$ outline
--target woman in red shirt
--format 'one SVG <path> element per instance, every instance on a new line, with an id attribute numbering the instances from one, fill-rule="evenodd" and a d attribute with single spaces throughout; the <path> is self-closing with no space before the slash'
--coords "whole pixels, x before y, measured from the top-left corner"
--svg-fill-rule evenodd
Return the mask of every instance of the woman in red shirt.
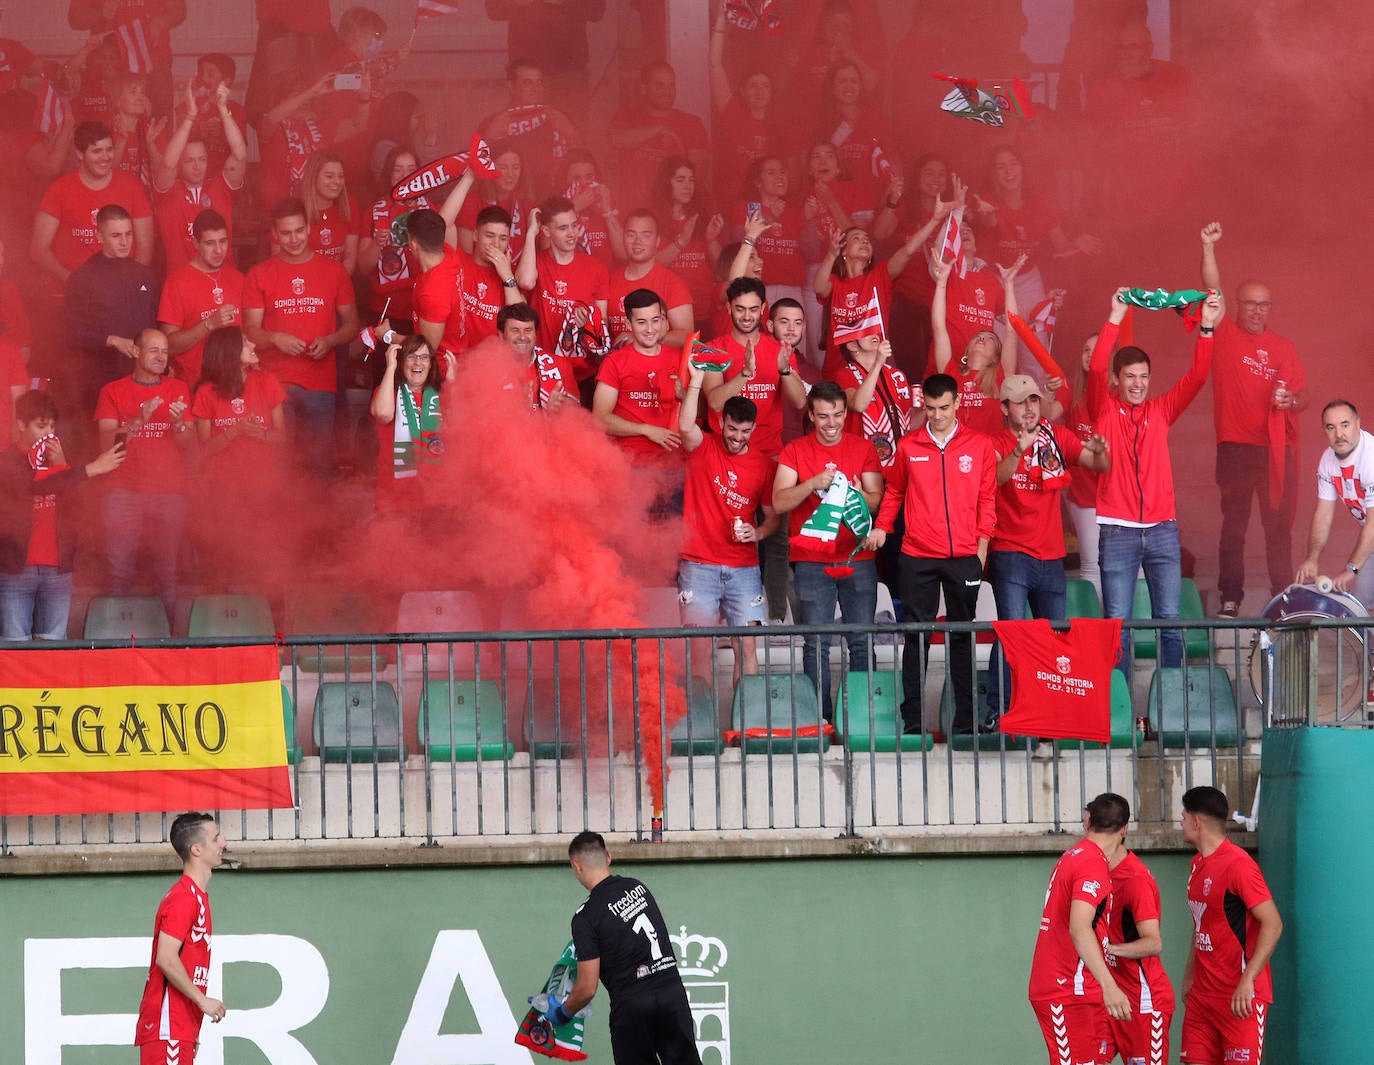
<path id="1" fill-rule="evenodd" d="M 348 192 L 343 162 L 340 156 L 331 149 L 314 153 L 306 163 L 302 177 L 302 199 L 307 209 L 307 220 L 310 226 L 309 243 L 312 250 L 338 261 L 350 276 L 356 271 L 362 214 L 355 197 Z"/>
<path id="2" fill-rule="evenodd" d="M 686 283 L 692 296 L 694 316 L 700 329 L 710 321 L 716 288 L 715 266 L 721 254 L 720 238 L 724 227 L 723 217 L 710 212 L 694 165 L 686 156 L 670 156 L 660 164 L 654 187 L 654 207 L 660 219 L 664 241 L 657 256 L 658 262 L 668 267 Z"/>
<path id="3" fill-rule="evenodd" d="M 955 364 L 946 319 L 946 299 L 947 283 L 954 266 L 954 261 L 943 262 L 937 256 L 931 267 L 935 285 L 931 306 L 932 352 L 936 372 L 950 374 L 959 384 L 959 424 L 989 435 L 997 434 L 1005 426 L 999 398 L 1001 386 L 1006 375 L 1016 373 L 1017 341 L 1015 331 L 1008 329 L 1005 343 L 991 330 L 978 331 L 969 341 Z M 1008 268 L 996 267 L 1004 287 L 1007 314 L 1018 313 L 1013 281 L 1026 259 L 1022 255 Z"/>
<path id="4" fill-rule="evenodd" d="M 1073 525 L 1079 543 L 1080 577 L 1092 583 L 1101 593 L 1096 512 L 1097 472 L 1075 463 L 1070 469 L 1071 483 L 1064 498 L 1066 513 Z M 1063 421 L 1085 444 L 1095 435 L 1096 412 L 1090 408 L 1087 392 L 1087 379 L 1092 353 L 1098 339 L 1097 334 L 1091 334 L 1084 342 L 1078 363 L 1072 373 L 1071 400 Z"/>
<path id="5" fill-rule="evenodd" d="M 409 252 L 404 237 L 398 243 L 393 225 L 399 217 L 413 211 L 431 206 L 425 196 L 405 201 L 393 200 L 388 190 L 419 167 L 418 156 L 412 148 L 397 145 L 388 152 L 384 161 L 382 175 L 384 186 L 383 196 L 372 204 L 365 221 L 365 231 L 358 248 L 358 270 L 368 283 L 368 307 L 379 318 L 385 306 L 388 319 L 393 322 L 409 322 L 412 315 L 411 292 L 420 272 Z"/>

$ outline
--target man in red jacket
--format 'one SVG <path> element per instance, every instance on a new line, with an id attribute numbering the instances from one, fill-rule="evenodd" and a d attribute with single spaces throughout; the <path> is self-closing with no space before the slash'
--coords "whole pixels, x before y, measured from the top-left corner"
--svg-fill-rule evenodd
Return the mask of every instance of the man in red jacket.
<path id="1" fill-rule="evenodd" d="M 879 550 L 894 527 L 899 507 L 905 519 L 900 582 L 903 620 L 934 622 L 942 589 L 949 621 L 973 620 L 989 544 L 995 526 L 997 455 L 991 438 L 961 426 L 957 418 L 959 383 L 947 374 L 933 374 L 922 383 L 925 426 L 902 437 L 888 473 L 883 500 L 867 546 Z M 948 662 L 955 703 L 953 732 L 974 732 L 972 636 L 966 633 L 948 636 Z M 904 698 L 901 709 L 906 733 L 922 732 L 922 698 L 928 639 L 920 638 L 906 643 L 902 662 Z"/>
<path id="2" fill-rule="evenodd" d="M 1096 432 L 1105 439 L 1112 456 L 1111 469 L 1098 477 L 1097 516 L 1104 615 L 1108 618 L 1127 618 L 1132 612 L 1137 571 L 1144 567 L 1154 618 L 1177 618 L 1181 591 L 1181 560 L 1168 436 L 1170 428 L 1202 388 L 1211 367 L 1215 329 L 1223 313 L 1223 298 L 1215 292 L 1205 300 L 1191 367 L 1179 382 L 1158 398 L 1149 398 L 1150 358 L 1142 349 L 1129 345 L 1111 355 L 1127 308 L 1119 288 L 1113 297 L 1111 311 L 1094 348 L 1089 369 L 1089 403 L 1097 418 Z M 1180 630 L 1162 630 L 1159 663 L 1163 666 L 1180 666 L 1183 648 Z M 1130 676 L 1129 632 L 1123 629 L 1118 668 Z"/>

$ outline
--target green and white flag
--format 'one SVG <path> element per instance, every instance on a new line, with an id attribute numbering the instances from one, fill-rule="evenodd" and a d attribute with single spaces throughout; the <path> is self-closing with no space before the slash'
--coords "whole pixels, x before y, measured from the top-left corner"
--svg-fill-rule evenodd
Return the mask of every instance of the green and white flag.
<path id="1" fill-rule="evenodd" d="M 862 542 L 872 529 L 872 519 L 866 502 L 856 486 L 850 483 L 842 473 L 836 472 L 834 479 L 816 510 L 801 527 L 801 534 L 829 543 L 835 542 L 842 527 L 848 527 L 858 541 Z"/>

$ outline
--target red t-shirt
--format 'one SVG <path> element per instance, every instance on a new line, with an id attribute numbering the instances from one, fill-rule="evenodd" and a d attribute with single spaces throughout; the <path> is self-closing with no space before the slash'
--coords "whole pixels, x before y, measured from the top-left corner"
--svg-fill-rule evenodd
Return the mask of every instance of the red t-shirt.
<path id="1" fill-rule="evenodd" d="M 20 353 L 19 347 L 9 336 L 0 336 L 0 441 L 7 445 L 11 438 L 14 427 L 14 404 L 11 389 L 18 387 L 27 387 L 32 379 Z"/>
<path id="2" fill-rule="evenodd" d="M 694 316 L 697 321 L 708 321 L 716 299 L 717 283 L 710 255 L 703 233 L 704 221 L 699 219 L 692 236 L 679 251 L 671 266 L 672 271 L 685 282 L 690 293 Z M 670 218 L 667 222 L 668 232 L 664 237 L 675 240 L 681 235 L 687 223 L 687 219 L 675 221 Z"/>
<path id="3" fill-rule="evenodd" d="M 531 205 L 516 199 L 502 201 L 469 194 L 464 203 L 455 222 L 457 227 L 476 231 L 476 219 L 481 209 L 487 206 L 500 206 L 511 215 L 510 243 L 508 250 L 512 264 L 517 262 L 525 240 L 525 227 Z"/>
<path id="4" fill-rule="evenodd" d="M 125 423 L 139 416 L 141 405 L 154 396 L 160 396 L 162 402 L 137 432 L 129 435 L 127 442 L 127 458 L 120 468 L 110 475 L 112 485 L 126 490 L 151 493 L 174 493 L 182 491 L 184 484 L 183 460 L 168 410 L 177 399 L 189 404 L 189 393 L 185 382 L 166 376 L 155 384 L 141 384 L 129 376 L 104 385 L 99 394 L 94 415 L 95 421 L 114 420 L 122 432 Z M 189 410 L 182 415 L 182 421 L 189 421 Z"/>
<path id="5" fill-rule="evenodd" d="M 758 507 L 771 504 L 775 464 L 751 445 L 742 455 L 731 455 L 718 435 L 706 434 L 701 444 L 689 456 L 684 488 L 684 510 L 685 537 L 680 558 L 691 562 L 740 568 L 758 566 L 758 544 L 736 542 L 733 536 L 733 524 L 737 517 L 754 526 Z"/>
<path id="6" fill-rule="evenodd" d="M 885 148 L 892 147 L 894 142 L 885 124 L 870 114 L 864 114 L 856 120 L 831 119 L 818 129 L 816 141 L 827 141 L 835 147 L 843 169 L 847 170 L 853 180 L 870 188 L 875 196 L 886 191 L 887 180 L 875 176 L 872 161 L 875 143 Z"/>
<path id="7" fill-rule="evenodd" d="M 219 270 L 208 273 L 189 263 L 168 276 L 159 298 L 158 321 L 176 330 L 186 329 L 207 318 L 221 306 L 228 304 L 240 309 L 235 315 L 235 324 L 241 325 L 245 278 L 227 259 Z M 193 386 L 200 376 L 204 344 L 203 338 L 173 359 L 175 376 Z"/>
<path id="8" fill-rule="evenodd" d="M 156 211 L 159 230 L 167 258 L 167 270 L 169 274 L 188 264 L 197 255 L 191 226 L 200 211 L 212 209 L 224 217 L 232 238 L 233 192 L 220 173 L 210 175 L 199 188 L 191 188 L 178 178 L 167 192 L 159 196 Z"/>
<path id="9" fill-rule="evenodd" d="M 856 324 L 863 319 L 875 290 L 884 323 L 890 325 L 893 294 L 893 282 L 886 262 L 875 263 L 866 273 L 853 278 L 831 277 L 832 293 L 826 302 L 829 318 L 823 376 L 833 381 L 845 363 L 843 352 L 831 339 L 838 327 Z"/>
<path id="10" fill-rule="evenodd" d="M 998 396 L 1005 377 L 1004 371 L 1000 365 L 996 368 L 995 389 L 998 395 L 988 395 L 981 387 L 981 374 L 970 371 L 962 373 L 958 372 L 958 364 L 956 360 L 951 362 L 946 372 L 955 377 L 959 384 L 959 403 L 958 416 L 961 424 L 975 431 L 991 436 L 998 435 L 1005 426 L 1005 421 Z"/>
<path id="11" fill-rule="evenodd" d="M 532 409 L 541 409 L 547 405 L 555 392 L 561 390 L 576 400 L 578 396 L 578 382 L 572 362 L 563 356 L 537 348 L 528 369 L 528 385 Z"/>
<path id="12" fill-rule="evenodd" d="M 253 267 L 245 278 L 243 308 L 264 310 L 262 326 L 266 330 L 284 332 L 310 343 L 337 330 L 337 308 L 352 305 L 355 298 L 351 279 L 338 263 L 320 254 L 313 254 L 305 263 L 291 264 L 275 255 Z M 312 391 L 335 392 L 337 387 L 334 350 L 330 349 L 318 362 L 305 355 L 289 356 L 265 344 L 257 350 L 261 364 L 283 384 L 295 384 Z"/>
<path id="13" fill-rule="evenodd" d="M 1032 195 L 1025 197 L 1022 208 L 1012 209 L 992 194 L 984 198 L 996 208 L 997 224 L 984 236 L 980 236 L 979 250 L 988 262 L 1011 264 L 1023 253 L 1028 257 L 1022 273 L 1037 267 L 1036 253 L 1040 245 L 1050 231 L 1061 223 L 1058 213 L 1051 200 Z"/>
<path id="14" fill-rule="evenodd" d="M 1058 1001 L 1077 998 L 1087 1002 L 1101 1002 L 1101 988 L 1080 957 L 1068 931 L 1072 902 L 1085 901 L 1095 908 L 1094 929 L 1101 924 L 1111 899 L 1111 878 L 1108 860 L 1101 848 L 1085 838 L 1061 856 L 1050 879 L 1032 962 L 1028 992 L 1029 1001 Z"/>
<path id="15" fill-rule="evenodd" d="M 440 262 L 417 278 L 412 291 L 412 317 L 418 333 L 421 320 L 445 326 L 440 345 L 441 349 L 457 354 L 468 346 L 465 335 L 466 325 L 462 295 L 463 267 L 458 250 L 445 244 L 444 257 Z"/>
<path id="16" fill-rule="evenodd" d="M 0 334 L 20 348 L 32 346 L 32 333 L 30 319 L 18 287 L 14 281 L 7 279 L 0 279 Z"/>
<path id="17" fill-rule="evenodd" d="M 881 473 L 881 466 L 874 445 L 859 437 L 844 432 L 835 446 L 828 447 L 820 443 L 812 432 L 785 445 L 778 457 L 778 463 L 795 471 L 800 483 L 828 469 L 843 473 L 850 484 L 860 485 L 865 472 Z M 845 560 L 856 545 L 855 538 L 847 526 L 841 528 L 835 541 L 826 542 L 801 533 L 803 525 L 819 506 L 824 493 L 812 492 L 789 513 L 789 557 L 792 562 L 802 561 L 829 564 Z M 875 552 L 861 550 L 853 557 L 857 561 L 872 559 Z"/>
<path id="18" fill-rule="evenodd" d="M 342 264 L 345 254 L 345 243 L 349 236 L 359 237 L 367 231 L 368 219 L 364 217 L 355 197 L 350 194 L 347 198 L 349 217 L 345 218 L 337 203 L 323 210 L 310 226 L 309 243 L 311 249 Z"/>
<path id="19" fill-rule="evenodd" d="M 756 239 L 755 249 L 763 260 L 765 276 L 769 285 L 802 287 L 806 282 L 807 264 L 801 248 L 802 234 L 807 224 L 803 207 L 788 202 L 780 216 L 775 216 L 764 207 L 762 213 L 763 219 L 775 224 Z M 737 218 L 746 218 L 747 203 L 741 203 L 737 209 Z"/>
<path id="20" fill-rule="evenodd" d="M 1111 943 L 1119 944 L 1134 941 L 1140 937 L 1135 928 L 1143 921 L 1160 921 L 1162 917 L 1159 888 L 1147 866 L 1133 851 L 1129 853 L 1112 871 L 1112 903 L 1108 917 L 1106 936 Z M 1174 992 L 1160 957 L 1129 959 L 1107 955 L 1106 961 L 1119 988 L 1130 999 L 1133 1013 L 1172 1012 L 1174 1005 Z"/>
<path id="21" fill-rule="evenodd" d="M 1111 740 L 1110 704 L 1111 674 L 1120 650 L 1121 619 L 1073 619 L 1067 632 L 1055 632 L 1047 619 L 996 621 L 993 626 L 1012 672 L 1012 703 L 999 720 L 1000 731 L 1012 735 L 1075 739 L 1105 743 Z"/>
<path id="22" fill-rule="evenodd" d="M 160 935 L 164 932 L 182 943 L 178 958 L 191 980 L 202 993 L 207 992 L 210 964 L 212 924 L 208 895 L 187 875 L 183 875 L 162 900 L 157 911 L 153 936 L 152 959 L 139 1010 L 135 1043 L 139 1045 L 159 1040 L 186 1040 L 192 1046 L 199 1038 L 204 1013 L 186 996 L 170 984 L 156 963 Z"/>
<path id="23" fill-rule="evenodd" d="M 1040 560 L 1062 559 L 1066 552 L 1060 508 L 1060 492 L 1070 485 L 1069 470 L 1077 465 L 1083 450 L 1082 443 L 1072 431 L 1062 426 L 1049 426 L 1057 450 L 1046 441 L 1040 441 L 1023 454 L 1011 478 L 998 486 L 996 527 L 989 550 L 1022 552 Z M 1013 453 L 1017 445 L 1017 436 L 1004 428 L 992 438 L 1000 461 Z"/>
<path id="24" fill-rule="evenodd" d="M 1272 897 L 1258 864 L 1244 849 L 1227 839 L 1209 856 L 1196 855 L 1193 859 L 1187 884 L 1187 897 L 1194 924 L 1194 956 L 1193 981 L 1186 1001 L 1205 1000 L 1228 1003 L 1258 939 L 1258 924 L 1249 911 Z M 1255 999 L 1263 1004 L 1273 1002 L 1271 974 L 1267 964 L 1254 980 Z"/>
<path id="25" fill-rule="evenodd" d="M 575 252 L 569 264 L 558 264 L 549 251 L 539 251 L 536 258 L 537 278 L 534 290 L 528 294 L 528 300 L 539 316 L 538 345 L 550 350 L 554 347 L 566 316 L 576 303 L 594 304 L 598 300 L 609 301 L 610 277 L 605 263 L 582 252 Z"/>
<path id="26" fill-rule="evenodd" d="M 17 87 L 19 76 L 28 72 L 34 63 L 35 55 L 19 41 L 8 38 L 0 38 L 0 93 L 7 93 Z"/>
<path id="27" fill-rule="evenodd" d="M 739 394 L 755 403 L 758 409 L 755 428 L 750 440 L 750 450 L 775 460 L 782 447 L 783 409 L 780 392 L 782 380 L 778 368 L 778 355 L 782 347 L 776 339 L 765 333 L 759 333 L 755 341 L 755 376 L 743 386 Z M 708 346 L 726 352 L 729 364 L 722 374 L 723 381 L 728 382 L 744 372 L 745 348 L 730 333 L 712 340 Z M 722 418 L 720 411 L 711 410 L 709 421 L 712 432 L 721 432 Z M 800 374 L 794 351 L 788 364 L 794 374 Z"/>
<path id="28" fill-rule="evenodd" d="M 630 280 L 625 277 L 624 270 L 613 271 L 610 276 L 610 297 L 608 303 L 609 331 L 612 339 L 628 331 L 628 320 L 623 307 L 623 298 L 636 289 L 645 288 L 655 292 L 662 298 L 668 311 L 683 306 L 692 306 L 693 302 L 690 290 L 682 278 L 669 268 L 655 262 L 648 274 L 636 280 Z"/>
<path id="29" fill-rule="evenodd" d="M 57 523 L 57 494 L 34 495 L 32 524 L 25 566 L 50 566 L 55 567 L 59 565 L 59 553 Z M 70 468 L 66 465 L 35 471 L 35 481 L 41 481 L 55 473 Z"/>
<path id="30" fill-rule="evenodd" d="M 1004 294 L 1000 281 L 988 270 L 969 270 L 963 279 L 952 271 L 947 283 L 946 300 L 946 325 L 950 340 L 951 350 L 956 359 L 962 355 L 973 336 L 980 331 L 995 331 L 995 319 L 1004 307 Z M 921 272 L 918 264 L 909 268 L 905 273 Z"/>
<path id="31" fill-rule="evenodd" d="M 458 280 L 466 326 L 465 348 L 474 346 L 488 337 L 497 335 L 496 318 L 505 303 L 505 288 L 501 277 L 494 268 L 478 261 L 460 249 L 455 249 L 454 253 L 460 268 Z"/>
<path id="32" fill-rule="evenodd" d="M 1095 509 L 1098 476 L 1096 472 L 1076 463 L 1070 470 L 1071 482 L 1068 499 L 1077 506 L 1088 509 Z M 1073 405 L 1065 415 L 1066 426 L 1075 434 L 1081 444 L 1086 444 L 1096 432 L 1095 421 L 1089 411 L 1085 400 Z"/>
<path id="33" fill-rule="evenodd" d="M 226 433 L 238 423 L 252 421 L 270 430 L 273 412 L 286 401 L 285 390 L 271 373 L 261 370 L 250 370 L 246 377 L 242 395 L 226 400 L 213 385 L 207 385 L 197 390 L 189 413 L 192 418 L 209 421 L 212 437 Z M 242 435 L 213 457 L 211 461 L 225 461 L 228 455 L 259 454 L 268 457 L 274 445 L 252 437 Z"/>
<path id="34" fill-rule="evenodd" d="M 912 386 L 902 371 L 890 365 L 884 365 L 872 399 L 863 412 L 849 412 L 846 424 L 846 431 L 870 441 L 874 446 L 884 468 L 890 467 L 895 459 L 897 442 L 910 430 L 913 410 L 922 405 L 922 388 L 919 383 Z M 866 379 L 865 371 L 856 363 L 850 360 L 835 379 L 846 390 L 861 387 Z"/>
<path id="35" fill-rule="evenodd" d="M 657 356 L 640 353 L 632 344 L 609 352 L 598 370 L 597 381 L 617 388 L 617 400 L 613 413 L 631 422 L 669 427 L 676 400 L 673 378 L 677 371 L 680 359 L 680 349 L 662 346 Z M 612 440 L 626 450 L 634 463 L 663 459 L 667 452 L 648 438 L 640 436 L 613 436 Z"/>
<path id="36" fill-rule="evenodd" d="M 370 237 L 379 249 L 378 261 L 369 288 L 369 308 L 378 316 L 385 306 L 389 320 L 394 321 L 410 318 L 413 312 L 412 289 L 421 272 L 406 244 L 398 245 L 392 241 L 391 225 L 396 218 L 411 211 L 429 207 L 428 201 L 422 196 L 415 201 L 399 202 L 386 198 L 374 202 L 366 218 L 362 220 L 364 230 L 370 229 Z M 360 237 L 368 236 L 368 232 L 361 232 Z"/>
<path id="37" fill-rule="evenodd" d="M 1268 447 L 1270 443 L 1269 420 L 1273 408 L 1273 393 L 1281 379 L 1289 392 L 1295 392 L 1307 387 L 1304 370 L 1293 343 L 1269 330 L 1257 335 L 1247 332 L 1229 318 L 1223 318 L 1216 327 L 1212 374 L 1215 428 L 1218 442 L 1240 443 Z"/>
<path id="38" fill-rule="evenodd" d="M 57 219 L 58 224 L 51 251 L 61 266 L 72 271 L 99 250 L 95 218 L 101 207 L 112 203 L 124 206 L 135 220 L 150 218 L 152 214 L 151 204 L 143 187 L 137 179 L 118 171 L 113 172 L 108 185 L 99 190 L 91 189 L 81 180 L 80 171 L 72 171 L 54 180 L 44 194 L 38 208 L 40 212 Z"/>
<path id="39" fill-rule="evenodd" d="M 785 147 L 780 143 L 779 132 L 785 125 L 769 118 L 755 119 L 736 96 L 732 96 L 724 108 L 715 115 L 712 128 L 714 149 L 713 185 L 722 199 L 743 195 L 745 182 L 751 165 L 764 156 L 785 154 Z"/>

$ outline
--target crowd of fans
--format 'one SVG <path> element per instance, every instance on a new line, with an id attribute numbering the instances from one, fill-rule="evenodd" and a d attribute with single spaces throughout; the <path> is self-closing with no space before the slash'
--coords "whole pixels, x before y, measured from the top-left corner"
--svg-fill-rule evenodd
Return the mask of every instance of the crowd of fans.
<path id="1" fill-rule="evenodd" d="M 1236 616 L 1244 590 L 1243 529 L 1256 496 L 1264 513 L 1271 587 L 1291 580 L 1295 417 L 1308 398 L 1294 346 L 1268 329 L 1269 289 L 1246 281 L 1224 318 L 1215 224 L 1203 230 L 1203 322 L 1192 371 L 1159 399 L 1149 399 L 1149 356 L 1129 342 L 1126 304 L 1114 296 L 1108 322 L 1062 370 L 1046 349 L 1066 274 L 1116 260 L 1085 224 L 1093 189 L 1050 194 L 1048 145 L 1030 130 L 1073 127 L 1099 138 L 1165 138 L 1189 120 L 1192 87 L 1181 67 L 1153 59 L 1141 4 L 1121 3 L 1070 42 L 1053 110 L 1040 103 L 1039 128 L 1008 113 L 1000 132 L 939 111 L 940 88 L 918 117 L 881 103 L 917 98 L 904 62 L 885 85 L 881 35 L 864 31 L 872 4 L 832 0 L 811 10 L 783 71 L 754 57 L 774 50 L 756 4 L 714 4 L 706 50 L 711 116 L 678 108 L 674 66 L 646 55 L 633 103 L 606 116 L 604 138 L 589 136 L 587 34 L 605 3 L 487 5 L 487 16 L 511 22 L 506 106 L 481 120 L 462 176 L 398 198 L 394 186 L 458 146 L 439 143 L 437 116 L 412 93 L 391 89 L 415 58 L 376 12 L 355 6 L 331 26 L 327 3 L 258 1 L 257 47 L 247 84 L 229 55 L 201 54 L 188 84 L 171 80 L 171 38 L 186 16 L 180 0 L 71 0 L 70 23 L 91 36 L 65 64 L 37 59 L 18 41 L 0 39 L 0 113 L 13 167 L 3 180 L 0 372 L 13 397 L 0 423 L 29 459 L 5 501 L 4 636 L 62 638 L 66 610 L 34 610 L 35 574 L 70 596 L 73 542 L 66 493 L 86 476 L 107 475 L 100 501 L 109 592 L 129 591 L 144 550 L 170 615 L 176 599 L 188 497 L 222 530 L 263 517 L 281 485 L 330 486 L 376 444 L 376 511 L 390 515 L 430 505 L 431 472 L 444 464 L 444 385 L 473 346 L 497 336 L 521 359 L 533 417 L 582 406 L 656 483 L 654 514 L 684 516 L 680 586 L 684 620 L 763 624 L 789 615 L 799 622 L 873 621 L 877 579 L 897 591 L 907 620 L 932 620 L 941 586 L 949 619 L 969 618 L 986 571 L 1004 616 L 1063 616 L 1066 509 L 1083 576 L 1102 589 L 1109 617 L 1129 614 L 1137 568 L 1144 567 L 1158 617 L 1177 616 L 1180 561 L 1166 431 L 1213 372 L 1225 536 L 1219 613 Z M 875 531 L 818 538 L 803 528 L 840 480 L 877 516 Z M 1104 158 L 1093 187 L 1127 197 L 1151 172 Z M 962 433 L 953 475 L 982 478 L 950 508 L 950 482 L 928 481 Z M 205 546 L 221 573 L 252 564 L 240 540 L 226 534 Z M 371 434 L 346 430 L 348 389 L 371 388 Z M 917 22 L 893 52 L 937 62 Z M 99 456 L 69 474 L 69 453 Z"/>

